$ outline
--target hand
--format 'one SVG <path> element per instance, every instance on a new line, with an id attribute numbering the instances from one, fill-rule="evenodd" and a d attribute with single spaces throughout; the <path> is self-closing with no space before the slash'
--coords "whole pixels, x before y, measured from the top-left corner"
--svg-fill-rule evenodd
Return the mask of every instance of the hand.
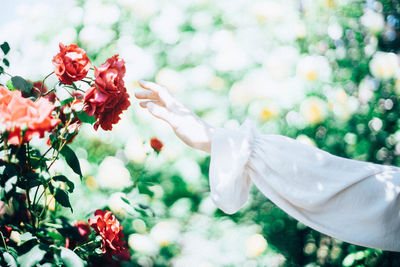
<path id="1" fill-rule="evenodd" d="M 211 140 L 214 128 L 206 123 L 190 110 L 175 99 L 166 88 L 155 83 L 144 81 L 140 81 L 139 83 L 141 87 L 149 91 L 137 92 L 135 94 L 136 98 L 141 99 L 147 99 L 144 101 L 140 102 L 140 106 L 148 109 L 150 113 L 156 117 L 165 121 L 171 126 L 175 133 L 183 142 L 192 147 L 210 153 L 211 149 Z"/>

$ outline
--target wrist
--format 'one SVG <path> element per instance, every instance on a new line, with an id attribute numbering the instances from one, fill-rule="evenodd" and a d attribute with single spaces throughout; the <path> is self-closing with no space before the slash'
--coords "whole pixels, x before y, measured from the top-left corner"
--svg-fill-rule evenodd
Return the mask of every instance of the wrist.
<path id="1" fill-rule="evenodd" d="M 215 131 L 215 128 L 212 126 L 204 122 L 204 127 L 205 135 L 204 142 L 200 143 L 198 147 L 198 149 L 199 149 L 207 153 L 211 153 L 211 147 L 213 135 Z"/>

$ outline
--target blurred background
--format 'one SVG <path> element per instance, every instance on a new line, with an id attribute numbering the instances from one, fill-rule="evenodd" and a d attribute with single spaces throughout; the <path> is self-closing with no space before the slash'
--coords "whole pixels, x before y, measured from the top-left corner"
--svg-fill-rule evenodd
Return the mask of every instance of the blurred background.
<path id="1" fill-rule="evenodd" d="M 400 49 L 400 3 L 396 0 L 253 0 L 167 0 L 69 0 L 1 0 L 0 41 L 9 41 L 11 48 L 9 73 L 33 80 L 40 80 L 53 70 L 51 60 L 58 50 L 58 43 L 76 43 L 87 51 L 90 59 L 97 66 L 117 52 L 126 62 L 127 72 L 125 80 L 133 104 L 112 132 L 94 131 L 91 126 L 83 127 L 74 145 L 84 173 L 83 181 L 71 174 L 80 185 L 72 196 L 74 211 L 55 208 L 54 213 L 83 221 L 96 209 L 105 207 L 112 210 L 122 222 L 133 256 L 134 265 L 143 266 L 400 266 L 400 255 L 351 245 L 318 233 L 289 217 L 254 188 L 247 205 L 239 212 L 229 217 L 216 208 L 209 196 L 208 177 L 209 158 L 206 154 L 190 149 L 177 139 L 166 123 L 155 119 L 137 105 L 132 93 L 138 89 L 137 80 L 148 79 L 167 86 L 176 97 L 212 125 L 235 128 L 247 117 L 257 121 L 260 132 L 284 134 L 337 155 L 367 161 L 400 166 L 400 123 L 399 119 L 400 69 L 398 53 Z M 165 144 L 158 156 L 149 146 L 149 139 L 155 136 Z M 68 169 L 61 160 L 55 166 L 54 173 L 69 173 Z M 46 82 L 51 85 L 57 82 L 54 76 Z M 2 82 L 7 76 L 0 76 Z"/>

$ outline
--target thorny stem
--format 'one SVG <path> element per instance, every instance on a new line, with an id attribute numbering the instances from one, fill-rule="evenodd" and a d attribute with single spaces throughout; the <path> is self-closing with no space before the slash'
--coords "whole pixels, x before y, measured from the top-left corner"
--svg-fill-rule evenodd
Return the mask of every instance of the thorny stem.
<path id="1" fill-rule="evenodd" d="M 40 90 L 40 98 L 42 96 L 42 92 L 45 80 L 53 74 L 54 74 L 54 71 L 52 72 L 45 77 L 42 81 L 41 87 Z"/>

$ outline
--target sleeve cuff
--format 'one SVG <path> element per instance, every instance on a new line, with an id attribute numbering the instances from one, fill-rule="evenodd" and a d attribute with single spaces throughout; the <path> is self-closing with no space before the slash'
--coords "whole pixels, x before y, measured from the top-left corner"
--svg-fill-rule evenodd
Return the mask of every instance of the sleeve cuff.
<path id="1" fill-rule="evenodd" d="M 239 128 L 234 130 L 222 128 L 215 129 L 211 143 L 211 157 L 209 175 L 211 197 L 218 208 L 228 214 L 232 214 L 238 211 L 247 201 L 251 182 L 250 178 L 247 172 L 247 164 L 249 160 L 252 149 L 252 143 L 254 136 L 254 122 L 247 120 Z"/>

